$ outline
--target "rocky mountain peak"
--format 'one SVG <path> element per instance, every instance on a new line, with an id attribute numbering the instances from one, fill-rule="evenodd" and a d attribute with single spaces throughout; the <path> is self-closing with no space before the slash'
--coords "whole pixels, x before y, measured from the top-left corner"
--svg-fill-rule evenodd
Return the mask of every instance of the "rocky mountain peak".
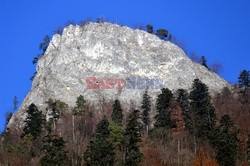
<path id="1" fill-rule="evenodd" d="M 198 78 L 208 86 L 211 92 L 219 91 L 223 88 L 230 85 L 216 74 L 210 71 L 203 66 L 194 62 L 186 56 L 182 49 L 170 42 L 159 39 L 158 37 L 141 30 L 134 30 L 127 27 L 109 23 L 90 23 L 83 26 L 75 26 L 71 25 L 65 28 L 62 35 L 54 35 L 43 57 L 40 58 L 37 67 L 37 73 L 33 81 L 31 90 L 25 98 L 19 110 L 10 121 L 10 125 L 16 119 L 23 119 L 25 116 L 25 110 L 29 104 L 34 103 L 42 110 L 46 105 L 45 103 L 50 98 L 55 99 L 59 99 L 73 107 L 78 96 L 83 95 L 86 100 L 90 102 L 96 103 L 102 99 L 111 100 L 119 99 L 123 105 L 128 105 L 132 102 L 137 106 L 139 106 L 147 84 L 148 86 L 148 93 L 155 102 L 157 95 L 162 87 L 166 87 L 172 90 L 176 90 L 180 88 L 189 90 L 194 79 Z"/>

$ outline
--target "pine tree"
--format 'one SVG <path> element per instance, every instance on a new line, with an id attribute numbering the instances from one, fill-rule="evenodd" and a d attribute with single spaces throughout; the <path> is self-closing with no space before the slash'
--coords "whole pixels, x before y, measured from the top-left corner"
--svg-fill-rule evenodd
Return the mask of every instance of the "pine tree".
<path id="1" fill-rule="evenodd" d="M 167 39 L 168 35 L 168 31 L 164 29 L 158 29 L 156 33 L 157 36 L 159 36 L 159 38 L 164 40 Z"/>
<path id="2" fill-rule="evenodd" d="M 241 72 L 238 78 L 238 80 L 239 86 L 245 88 L 249 88 L 250 86 L 250 71 L 244 70 L 242 71 Z"/>
<path id="3" fill-rule="evenodd" d="M 44 117 L 41 111 L 39 111 L 35 105 L 35 104 L 31 103 L 27 111 L 27 116 L 25 120 L 25 126 L 23 130 L 24 133 L 23 133 L 21 137 L 23 137 L 28 134 L 31 134 L 34 139 L 41 133 L 44 121 Z"/>
<path id="4" fill-rule="evenodd" d="M 195 123 L 194 134 L 199 137 L 205 137 L 209 135 L 209 133 L 213 128 L 215 124 L 216 115 L 214 114 L 215 110 L 211 102 L 211 98 L 209 94 L 208 87 L 198 79 L 195 79 L 193 83 L 191 92 L 190 93 L 190 112 L 195 115 L 195 119 L 194 117 Z"/>
<path id="5" fill-rule="evenodd" d="M 234 166 L 236 165 L 237 151 L 239 145 L 239 141 L 237 137 L 238 131 L 234 129 L 234 126 L 232 121 L 229 115 L 225 115 L 221 118 L 220 122 L 220 126 L 215 127 L 211 133 L 210 136 L 210 142 L 212 145 L 216 150 L 216 158 L 220 166 Z"/>
<path id="6" fill-rule="evenodd" d="M 170 112 L 169 107 L 172 101 L 173 97 L 173 95 L 171 91 L 167 88 L 163 88 L 161 91 L 161 94 L 159 94 L 157 99 L 156 104 L 157 115 L 155 117 L 155 121 L 156 121 L 154 125 L 157 128 L 162 127 L 166 128 L 164 127 L 170 128 L 173 124 L 170 118 Z"/>
<path id="7" fill-rule="evenodd" d="M 54 123 L 59 120 L 59 115 L 60 113 L 57 106 L 56 102 L 55 102 L 50 98 L 47 103 L 48 104 L 48 108 L 52 110 L 51 111 L 49 115 L 50 115 L 50 120 L 54 122 Z"/>
<path id="8" fill-rule="evenodd" d="M 115 100 L 115 101 L 113 105 L 113 111 L 111 117 L 112 117 L 112 121 L 120 125 L 122 124 L 123 116 L 123 111 L 121 107 L 121 105 L 119 101 L 120 100 Z"/>
<path id="9" fill-rule="evenodd" d="M 205 57 L 206 56 L 201 56 L 201 64 L 207 68 L 208 69 L 209 69 L 207 65 L 207 61 Z"/>
<path id="10" fill-rule="evenodd" d="M 76 106 L 74 110 L 74 114 L 79 115 L 83 115 L 85 113 L 86 109 L 86 102 L 83 96 L 81 94 L 78 98 L 77 96 Z"/>
<path id="11" fill-rule="evenodd" d="M 152 34 L 153 32 L 153 26 L 149 24 L 145 27 L 147 28 L 147 32 Z"/>
<path id="12" fill-rule="evenodd" d="M 141 104 L 143 105 L 141 106 L 142 112 L 142 120 L 144 124 L 144 128 L 146 132 L 148 132 L 150 123 L 150 117 L 149 115 L 151 107 L 151 103 L 150 98 L 152 98 L 148 95 L 148 91 L 146 90 L 143 96 L 143 99 Z"/>
<path id="13" fill-rule="evenodd" d="M 124 138 L 125 138 L 124 142 L 125 160 L 125 165 L 128 166 L 138 166 L 142 159 L 142 154 L 139 149 L 139 144 L 141 141 L 141 133 L 142 127 L 140 122 L 139 121 L 139 111 L 137 110 L 135 110 L 129 115 L 127 125 L 125 130 L 125 134 Z"/>
<path id="14" fill-rule="evenodd" d="M 83 96 L 81 95 L 79 96 L 78 96 L 76 101 L 76 105 L 73 110 L 72 113 L 72 136 L 73 142 L 72 146 L 76 147 L 80 146 L 79 141 L 77 141 L 76 136 L 75 127 L 75 123 L 76 119 L 80 118 L 81 122 L 82 120 L 85 122 L 78 124 L 78 126 L 79 128 L 86 127 L 86 121 L 85 114 L 87 110 L 86 103 L 86 102 Z M 73 163 L 79 163 L 81 159 L 78 155 L 77 148 L 73 148 L 72 164 Z M 85 117 L 84 118 L 84 119 L 81 118 Z M 82 131 L 81 129 L 80 131 Z"/>
<path id="15" fill-rule="evenodd" d="M 42 43 L 40 43 L 39 47 L 40 51 L 41 49 L 44 54 L 46 50 L 49 45 L 50 39 L 50 38 L 47 34 L 44 38 Z"/>
<path id="16" fill-rule="evenodd" d="M 47 103 L 48 105 L 48 109 L 50 109 L 49 116 L 50 116 L 49 120 L 53 123 L 53 128 L 55 132 L 56 129 L 56 124 L 60 117 L 60 112 L 66 110 L 68 107 L 69 106 L 65 103 L 59 100 L 56 100 L 54 101 L 50 98 Z"/>
<path id="17" fill-rule="evenodd" d="M 41 166 L 66 166 L 71 165 L 67 156 L 67 152 L 65 149 L 65 145 L 66 143 L 62 137 L 59 137 L 55 135 L 52 136 L 50 123 L 47 127 L 47 135 L 44 137 L 43 141 L 43 145 L 44 143 L 42 150 L 45 154 L 43 156 L 40 160 L 40 162 Z"/>
<path id="18" fill-rule="evenodd" d="M 108 139 L 110 134 L 109 127 L 109 123 L 105 116 L 98 124 L 96 130 L 95 134 L 95 138 L 90 141 L 86 151 L 84 155 L 84 159 L 86 163 L 87 166 L 109 166 L 113 165 L 115 158 L 114 146 Z"/>
<path id="19" fill-rule="evenodd" d="M 72 117 L 72 121 L 73 127 L 72 125 L 72 130 L 73 142 L 75 139 L 75 116 L 80 117 L 78 116 L 82 117 L 85 113 L 87 109 L 86 104 L 86 102 L 83 96 L 81 94 L 78 98 L 77 96 L 76 105 L 73 111 Z M 84 125 L 85 127 L 86 123 L 86 119 L 84 119 L 84 123 L 81 125 Z"/>
<path id="20" fill-rule="evenodd" d="M 38 62 L 39 58 L 43 56 L 46 50 L 49 45 L 50 41 L 50 37 L 47 35 L 46 35 L 43 40 L 44 41 L 40 43 L 39 48 L 42 52 L 43 53 L 39 54 L 35 57 L 34 58 L 32 62 L 34 64 L 36 64 Z"/>

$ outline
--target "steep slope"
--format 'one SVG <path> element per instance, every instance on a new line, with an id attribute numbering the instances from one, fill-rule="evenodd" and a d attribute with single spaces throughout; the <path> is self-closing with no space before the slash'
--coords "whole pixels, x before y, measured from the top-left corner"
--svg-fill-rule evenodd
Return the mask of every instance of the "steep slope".
<path id="1" fill-rule="evenodd" d="M 112 89 L 86 89 L 87 85 L 86 77 L 94 77 L 104 79 L 104 83 L 108 78 L 117 79 L 124 79 L 133 77 L 138 78 L 158 79 L 153 83 L 160 84 L 156 82 L 162 80 L 163 87 L 167 87 L 172 90 L 176 90 L 179 88 L 190 89 L 194 79 L 198 78 L 210 87 L 211 92 L 218 91 L 229 84 L 215 73 L 211 72 L 204 67 L 190 60 L 180 48 L 171 42 L 161 40 L 156 36 L 140 30 L 133 30 L 127 27 L 116 25 L 109 23 L 89 23 L 83 27 L 71 25 L 65 28 L 62 35 L 54 35 L 44 55 L 39 61 L 37 67 L 37 74 L 33 80 L 32 87 L 30 91 L 24 100 L 19 110 L 10 121 L 10 126 L 15 121 L 20 122 L 25 116 L 24 112 L 27 106 L 33 102 L 40 108 L 44 108 L 45 102 L 50 98 L 62 100 L 71 106 L 75 106 L 76 96 L 83 95 L 88 101 L 96 103 L 104 98 L 107 100 L 119 99 L 123 104 L 128 105 L 133 103 L 138 107 L 145 89 L 138 89 L 128 89 L 126 86 L 130 83 L 126 82 L 123 89 L 116 89 L 117 85 Z M 149 95 L 155 100 L 160 88 L 153 89 L 149 88 Z"/>

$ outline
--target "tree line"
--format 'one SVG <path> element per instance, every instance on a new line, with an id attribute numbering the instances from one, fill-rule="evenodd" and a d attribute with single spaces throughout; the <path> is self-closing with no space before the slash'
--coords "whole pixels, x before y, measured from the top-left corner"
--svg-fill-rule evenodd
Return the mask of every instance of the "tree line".
<path id="1" fill-rule="evenodd" d="M 239 151 L 240 146 L 239 134 L 239 130 L 232 119 L 229 114 L 223 114 L 217 120 L 216 110 L 212 102 L 208 87 L 198 79 L 194 79 L 191 92 L 179 88 L 175 93 L 167 88 L 163 88 L 157 97 L 155 108 L 154 107 L 147 89 L 142 97 L 141 105 L 139 110 L 131 110 L 127 116 L 119 100 L 114 101 L 110 114 L 104 114 L 100 120 L 96 123 L 96 127 L 91 126 L 89 122 L 93 114 L 88 108 L 87 103 L 82 95 L 77 98 L 76 104 L 71 113 L 71 120 L 70 129 L 60 128 L 61 123 L 67 123 L 67 121 L 59 122 L 66 118 L 70 118 L 64 115 L 69 108 L 67 104 L 59 100 L 48 99 L 47 104 L 47 115 L 43 114 L 33 103 L 27 108 L 27 116 L 25 120 L 25 125 L 19 139 L 18 144 L 8 141 L 5 145 L 8 154 L 17 155 L 19 159 L 25 158 L 21 161 L 28 164 L 35 157 L 37 163 L 44 166 L 51 165 L 90 165 L 135 165 L 145 164 L 145 162 L 154 162 L 162 165 L 171 163 L 179 165 L 190 162 L 187 156 L 193 154 L 193 158 L 197 157 L 193 164 L 201 160 L 208 154 L 213 155 L 207 162 L 219 165 L 232 166 L 236 165 L 242 152 Z M 243 70 L 239 77 L 239 85 L 242 90 L 238 93 L 248 95 L 249 83 L 249 74 Z M 250 137 L 246 143 L 246 159 L 250 159 L 249 141 Z M 11 138 L 11 130 L 4 134 L 5 139 Z M 168 150 L 172 151 L 176 151 L 176 155 L 168 154 Z M 211 153 L 202 151 L 206 147 L 211 150 Z M 156 110 L 156 115 L 151 117 L 153 109 Z M 183 151 L 189 149 L 188 154 L 183 154 Z M 10 158 L 7 162 L 11 165 L 12 161 Z M 147 160 L 148 155 L 150 156 L 150 160 Z M 92 131 L 87 130 L 92 127 Z M 62 135 L 62 131 L 67 133 Z M 243 103 L 248 101 L 242 100 Z M 186 140 L 190 137 L 190 141 Z"/>

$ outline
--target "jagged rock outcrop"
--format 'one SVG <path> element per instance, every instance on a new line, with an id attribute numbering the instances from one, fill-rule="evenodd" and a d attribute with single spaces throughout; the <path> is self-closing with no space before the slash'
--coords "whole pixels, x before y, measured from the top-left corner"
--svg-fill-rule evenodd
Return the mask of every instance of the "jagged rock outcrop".
<path id="1" fill-rule="evenodd" d="M 190 89 L 194 79 L 198 78 L 208 85 L 212 92 L 219 91 L 224 87 L 230 85 L 216 74 L 208 70 L 203 66 L 191 61 L 179 47 L 168 41 L 161 40 L 156 36 L 140 30 L 134 30 L 124 26 L 115 25 L 110 23 L 90 23 L 82 27 L 71 25 L 65 28 L 62 35 L 54 35 L 43 57 L 40 58 L 37 67 L 37 73 L 33 81 L 31 90 L 25 98 L 19 110 L 10 121 L 9 125 L 17 124 L 25 118 L 25 110 L 32 102 L 42 109 L 46 106 L 45 103 L 49 98 L 58 99 L 65 102 L 71 106 L 75 105 L 76 98 L 81 94 L 90 102 L 96 103 L 104 98 L 108 100 L 119 99 L 124 105 L 128 105 L 132 102 L 138 107 L 145 89 L 130 89 L 126 88 L 120 89 L 86 89 L 87 86 L 86 77 L 93 77 L 100 78 L 105 80 L 109 78 L 126 80 L 129 77 L 156 79 L 163 79 L 163 87 L 167 87 L 172 90 L 176 90 L 179 88 Z M 149 94 L 154 101 L 160 89 L 153 89 L 149 88 Z"/>

